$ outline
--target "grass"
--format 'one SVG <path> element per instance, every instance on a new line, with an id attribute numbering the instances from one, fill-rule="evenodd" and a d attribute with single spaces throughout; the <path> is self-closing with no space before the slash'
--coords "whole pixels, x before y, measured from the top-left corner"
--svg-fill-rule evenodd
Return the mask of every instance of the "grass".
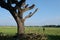
<path id="1" fill-rule="evenodd" d="M 50 27 L 45 27 L 45 34 L 50 35 L 60 35 L 60 28 L 56 28 Z M 28 33 L 43 33 L 43 28 L 41 27 L 25 27 L 25 32 Z"/>
<path id="2" fill-rule="evenodd" d="M 0 34 L 2 31 L 2 33 L 10 35 L 15 35 L 13 34 L 17 33 L 17 28 L 12 26 L 13 27 L 7 27 L 3 26 L 5 27 L 0 27 Z"/>
<path id="3" fill-rule="evenodd" d="M 60 28 L 49 27 L 45 27 L 45 32 L 44 33 L 48 36 L 48 40 L 60 40 Z M 9 26 L 6 27 L 5 25 L 4 27 L 0 27 L 0 34 L 2 31 L 2 33 L 10 35 L 15 35 L 16 32 L 17 34 L 17 27 L 12 27 L 14 26 L 8 27 Z M 43 32 L 43 28 L 41 27 L 25 27 L 25 33 L 31 33 L 42 34 Z"/>
<path id="4" fill-rule="evenodd" d="M 10 27 L 7 27 L 3 26 L 5 27 L 0 27 L 0 32 L 7 34 L 12 34 L 10 35 L 17 33 L 17 27 L 12 27 L 14 26 Z M 25 33 L 39 33 L 39 34 L 43 33 L 43 28 L 41 27 L 25 27 Z M 60 28 L 47 27 L 45 29 L 45 34 L 50 35 L 60 35 Z"/>

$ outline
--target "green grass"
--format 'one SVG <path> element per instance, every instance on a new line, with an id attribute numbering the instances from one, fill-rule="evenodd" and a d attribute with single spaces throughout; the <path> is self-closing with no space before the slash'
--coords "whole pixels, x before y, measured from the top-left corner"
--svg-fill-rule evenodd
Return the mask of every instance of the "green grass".
<path id="1" fill-rule="evenodd" d="M 11 35 L 10 34 L 12 35 L 16 33 L 17 33 L 17 27 L 12 27 L 14 26 L 10 27 L 7 27 L 3 26 L 5 27 L 0 27 L 0 32 L 7 34 Z M 25 33 L 39 33 L 39 34 L 43 33 L 43 28 L 41 27 L 25 27 Z M 50 35 L 60 35 L 60 28 L 47 27 L 45 29 L 45 34 Z"/>
<path id="2" fill-rule="evenodd" d="M 60 28 L 55 28 L 51 27 L 53 28 L 46 28 L 46 29 L 45 33 L 49 35 L 60 35 Z"/>
<path id="3" fill-rule="evenodd" d="M 60 28 L 56 28 L 50 27 L 45 27 L 45 32 L 44 33 L 48 35 L 60 35 Z M 26 33 L 43 33 L 43 28 L 41 27 L 26 27 L 25 30 Z"/>
<path id="4" fill-rule="evenodd" d="M 0 27 L 0 34 L 2 31 L 2 33 L 10 35 L 15 35 L 13 34 L 17 33 L 17 28 L 15 27 L 7 27 L 3 26 L 5 27 Z"/>
<path id="5" fill-rule="evenodd" d="M 42 33 L 42 27 L 25 27 L 25 33 Z"/>
<path id="6" fill-rule="evenodd" d="M 60 40 L 60 28 L 49 27 L 45 27 L 45 32 L 44 33 L 47 35 L 48 39 L 49 40 Z M 0 29 L 0 34 L 1 32 L 8 35 L 15 35 L 17 32 L 17 27 L 9 26 L 11 27 L 5 26 L 1 26 Z M 39 34 L 37 33 L 42 34 L 43 33 L 43 28 L 41 27 L 25 27 L 25 33 L 36 33 Z"/>

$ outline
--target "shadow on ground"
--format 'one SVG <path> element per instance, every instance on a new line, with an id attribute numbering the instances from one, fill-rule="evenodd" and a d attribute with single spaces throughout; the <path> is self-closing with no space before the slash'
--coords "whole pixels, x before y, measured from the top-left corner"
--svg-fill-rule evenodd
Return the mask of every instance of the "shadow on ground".
<path id="1" fill-rule="evenodd" d="M 9 35 L 3 36 L 5 35 L 0 35 L 0 40 L 41 40 L 42 36 L 39 34 L 35 34 L 31 33 L 29 34 L 20 34 L 19 37 L 17 35 L 13 36 L 7 36 Z"/>
<path id="2" fill-rule="evenodd" d="M 48 35 L 48 40 L 60 40 L 60 35 Z"/>
<path id="3" fill-rule="evenodd" d="M 47 37 L 47 40 L 60 40 L 60 36 L 55 35 L 57 36 L 53 35 L 47 35 L 43 36 L 40 34 L 36 34 L 32 33 L 28 34 L 20 34 L 19 36 L 15 35 L 14 36 L 4 35 L 1 33 L 0 36 L 0 40 L 45 40 Z"/>

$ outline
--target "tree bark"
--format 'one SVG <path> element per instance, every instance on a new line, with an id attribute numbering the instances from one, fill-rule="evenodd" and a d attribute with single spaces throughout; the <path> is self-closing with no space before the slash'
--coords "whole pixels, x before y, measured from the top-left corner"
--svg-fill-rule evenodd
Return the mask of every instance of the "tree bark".
<path id="1" fill-rule="evenodd" d="M 17 24 L 17 35 L 22 34 L 23 34 L 25 29 L 23 24 L 25 23 L 23 22 L 22 21 L 23 17 L 18 16 L 17 13 L 16 13 L 12 11 L 10 11 L 11 14 L 15 20 Z"/>
<path id="2" fill-rule="evenodd" d="M 24 32 L 24 25 L 22 24 L 24 24 L 20 18 L 18 16 L 16 20 L 17 20 L 17 31 L 18 35 L 21 34 L 25 33 Z"/>

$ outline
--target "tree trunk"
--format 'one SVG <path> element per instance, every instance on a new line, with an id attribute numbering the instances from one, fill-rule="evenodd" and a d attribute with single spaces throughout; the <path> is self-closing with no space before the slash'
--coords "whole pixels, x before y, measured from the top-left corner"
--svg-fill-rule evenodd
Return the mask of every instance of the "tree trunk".
<path id="1" fill-rule="evenodd" d="M 17 31 L 18 35 L 21 34 L 25 33 L 24 32 L 24 25 L 22 24 L 24 24 L 20 18 L 18 16 L 17 19 Z"/>
<path id="2" fill-rule="evenodd" d="M 18 34 L 23 34 L 24 32 L 24 24 L 23 26 L 24 22 L 22 22 L 23 17 L 19 17 L 15 12 L 11 11 L 10 12 L 11 14 L 15 20 L 17 24 L 17 34 L 20 35 Z"/>

